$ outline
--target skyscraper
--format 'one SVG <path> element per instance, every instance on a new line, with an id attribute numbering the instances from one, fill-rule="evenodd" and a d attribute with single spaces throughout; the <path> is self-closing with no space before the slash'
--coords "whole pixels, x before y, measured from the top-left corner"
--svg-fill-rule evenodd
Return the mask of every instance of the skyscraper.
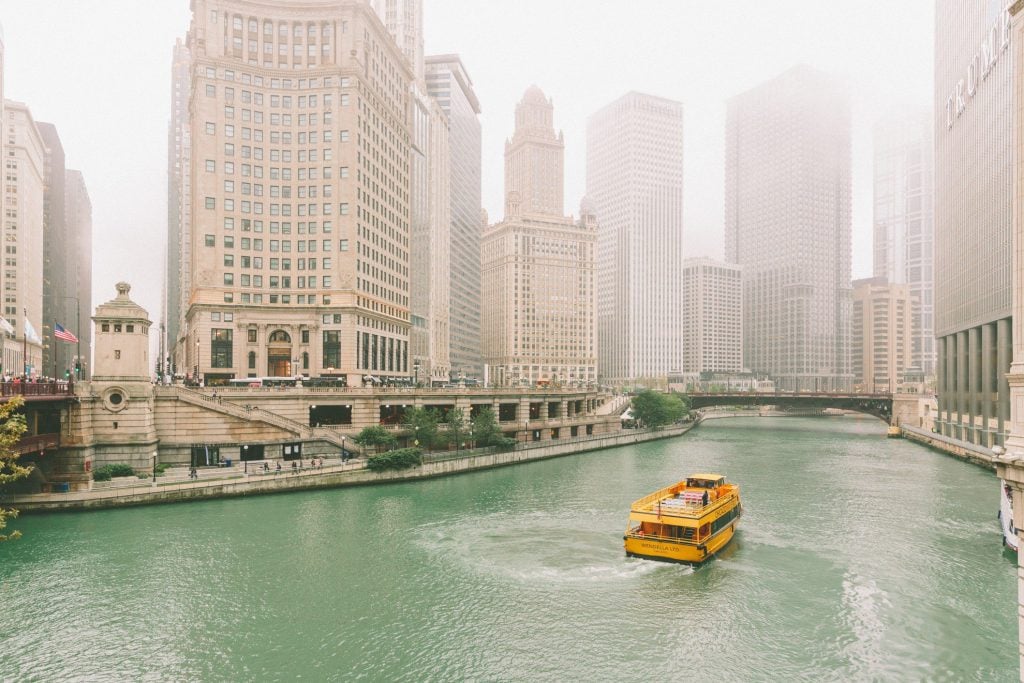
<path id="1" fill-rule="evenodd" d="M 705 258 L 684 260 L 681 267 L 683 329 L 683 360 L 681 369 L 684 374 L 692 376 L 707 372 L 720 373 L 739 373 L 743 370 L 742 329 L 742 271 L 739 266 Z"/>
<path id="2" fill-rule="evenodd" d="M 935 262 L 934 279 L 938 409 L 937 424 L 944 435 L 984 445 L 1004 444 L 1010 412 L 1009 387 L 1006 378 L 1012 355 L 1012 266 L 1013 258 L 1012 217 L 1013 195 L 1012 74 L 1016 67 L 1010 49 L 1010 22 L 1006 4 L 989 0 L 940 0 L 936 1 L 934 130 L 935 136 Z"/>
<path id="3" fill-rule="evenodd" d="M 848 99 L 828 76 L 808 67 L 800 66 L 729 100 L 726 129 L 725 245 L 727 261 L 743 265 L 744 365 L 754 373 L 768 373 L 781 389 L 821 391 L 849 390 L 852 378 L 850 364 L 851 182 L 850 117 Z"/>
<path id="4" fill-rule="evenodd" d="M 562 214 L 563 154 L 562 136 L 553 128 L 553 105 L 538 87 L 531 85 L 516 108 L 516 129 L 506 146 L 506 196 L 504 221 L 486 229 L 481 239 L 481 271 L 482 331 L 484 360 L 490 367 L 490 379 L 498 384 L 509 385 L 542 383 L 575 384 L 596 381 L 596 334 L 594 308 L 594 252 L 596 236 L 596 217 L 584 201 L 579 222 Z"/>
<path id="5" fill-rule="evenodd" d="M 165 328 L 165 353 L 173 358 L 168 372 L 174 370 L 183 373 L 187 367 L 183 356 L 186 346 L 181 343 L 187 304 L 185 296 L 191 289 L 191 265 L 192 247 L 191 217 L 190 126 L 188 106 L 191 93 L 191 63 L 188 47 L 178 38 L 173 51 L 171 81 L 171 117 L 168 128 L 168 229 L 166 275 L 166 301 L 163 315 Z"/>
<path id="6" fill-rule="evenodd" d="M 597 291 L 598 360 L 599 374 L 603 380 L 624 381 L 642 377 L 662 377 L 682 369 L 684 349 L 682 330 L 688 322 L 683 314 L 682 283 L 679 270 L 683 259 L 683 104 L 670 100 L 632 91 L 590 116 L 587 128 L 587 197 L 594 205 L 598 220 Z"/>
<path id="7" fill-rule="evenodd" d="M 179 369 L 196 379 L 214 382 L 242 376 L 334 376 L 350 384 L 412 375 L 409 354 L 410 298 L 410 66 L 376 15 L 364 1 L 340 0 L 272 5 L 256 0 L 195 0 L 188 38 L 189 78 L 188 150 L 179 184 L 190 213 L 183 225 L 181 257 L 189 262 L 181 281 L 179 305 L 184 312 L 184 326 L 178 338 Z"/>
<path id="8" fill-rule="evenodd" d="M 42 375 L 42 338 L 44 247 L 44 214 L 46 145 L 28 107 L 23 103 L 7 100 L 5 106 L 3 159 L 5 170 L 3 231 L 5 244 L 17 246 L 17 253 L 5 253 L 2 290 L 4 301 L 3 315 L 16 331 L 14 335 L 6 334 L 3 355 L 3 371 L 12 374 Z"/>
<path id="9" fill-rule="evenodd" d="M 64 320 L 60 321 L 67 327 L 74 323 L 76 327 L 73 331 L 80 341 L 74 347 L 68 346 L 65 355 L 73 353 L 77 357 L 68 367 L 74 373 L 78 367 L 77 377 L 88 380 L 91 376 L 92 327 L 91 320 L 93 309 L 91 300 L 92 286 L 92 207 L 90 198 L 81 171 L 68 169 L 66 173 L 65 186 L 65 216 L 68 244 L 66 249 L 67 265 L 67 291 L 77 297 L 78 311 L 74 310 L 69 300 L 65 299 Z"/>
<path id="10" fill-rule="evenodd" d="M 412 109 L 410 158 L 411 229 L 410 306 L 411 312 L 410 345 L 415 380 L 424 379 L 434 383 L 447 383 L 451 378 L 450 347 L 450 317 L 451 243 L 450 168 L 448 118 L 438 103 L 428 95 L 425 74 L 423 43 L 423 5 L 421 0 L 370 0 L 372 5 L 414 74 L 410 86 Z"/>
<path id="11" fill-rule="evenodd" d="M 915 367 L 927 377 L 935 377 L 934 303 L 933 295 L 934 267 L 934 179 L 932 117 L 930 112 L 909 117 L 890 117 L 878 122 L 874 129 L 874 222 L 873 249 L 874 275 L 892 284 L 906 284 L 914 301 L 912 350 L 913 358 L 908 368 Z"/>
<path id="12" fill-rule="evenodd" d="M 75 295 L 68 291 L 67 250 L 70 246 L 65 218 L 65 153 L 56 127 L 52 123 L 36 122 L 46 149 L 44 169 L 43 270 L 42 326 L 39 331 L 43 341 L 43 355 L 42 366 L 43 374 L 62 377 L 74 352 L 68 353 L 62 344 L 56 344 L 53 335 L 53 326 L 56 321 L 68 326 L 67 309 L 75 310 L 73 302 L 67 307 L 63 298 Z"/>
<path id="13" fill-rule="evenodd" d="M 449 170 L 450 174 L 450 303 L 449 308 L 450 360 L 453 373 L 482 378 L 483 371 L 481 353 L 480 328 L 481 143 L 480 106 L 473 89 L 472 83 L 458 55 L 439 55 L 426 58 L 426 83 L 428 92 L 448 117 Z"/>

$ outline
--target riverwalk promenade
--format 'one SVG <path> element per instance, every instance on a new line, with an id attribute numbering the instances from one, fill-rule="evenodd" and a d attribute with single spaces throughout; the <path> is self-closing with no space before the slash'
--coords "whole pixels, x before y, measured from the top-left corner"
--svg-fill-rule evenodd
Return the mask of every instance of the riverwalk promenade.
<path id="1" fill-rule="evenodd" d="M 303 468 L 292 470 L 290 462 L 283 464 L 279 473 L 273 463 L 269 472 L 262 471 L 262 463 L 235 464 L 229 468 L 200 468 L 197 480 L 187 479 L 187 467 L 169 469 L 155 480 L 121 478 L 110 483 L 94 483 L 92 490 L 57 493 L 0 495 L 0 506 L 16 508 L 25 513 L 48 511 L 96 509 L 268 494 L 294 491 L 412 480 L 457 474 L 679 436 L 693 428 L 696 423 L 653 429 L 625 430 L 611 434 L 516 444 L 515 450 L 503 451 L 480 449 L 424 454 L 424 464 L 410 469 L 375 472 L 368 469 L 363 458 L 342 463 L 339 458 L 325 458 L 323 468 L 312 468 L 306 459 Z"/>

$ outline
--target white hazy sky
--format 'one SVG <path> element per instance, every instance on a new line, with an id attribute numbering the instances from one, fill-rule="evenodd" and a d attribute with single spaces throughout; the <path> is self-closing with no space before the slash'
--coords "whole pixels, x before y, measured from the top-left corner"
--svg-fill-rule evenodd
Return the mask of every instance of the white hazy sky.
<path id="1" fill-rule="evenodd" d="M 722 257 L 725 100 L 801 62 L 828 71 L 844 81 L 853 101 L 853 275 L 870 275 L 871 177 L 871 126 L 879 117 L 902 109 L 932 106 L 934 0 L 859 0 L 855 2 L 823 2 L 819 0 L 616 0 L 425 0 L 426 53 L 460 53 L 473 81 L 483 109 L 483 203 L 493 221 L 501 217 L 504 139 L 512 133 L 514 105 L 533 82 L 554 100 L 556 125 L 566 133 L 566 211 L 575 214 L 585 189 L 585 128 L 588 115 L 632 89 L 682 101 L 685 106 L 685 180 L 684 230 L 687 255 Z M 166 145 L 170 97 L 170 57 L 175 38 L 184 35 L 189 21 L 189 0 L 2 0 L 0 16 L 6 39 L 6 97 L 28 103 L 36 119 L 56 124 L 64 145 L 68 166 L 83 171 L 94 206 L 94 304 L 112 298 L 117 280 L 130 281 L 134 298 L 156 318 L 160 313 L 162 263 L 166 230 Z"/>

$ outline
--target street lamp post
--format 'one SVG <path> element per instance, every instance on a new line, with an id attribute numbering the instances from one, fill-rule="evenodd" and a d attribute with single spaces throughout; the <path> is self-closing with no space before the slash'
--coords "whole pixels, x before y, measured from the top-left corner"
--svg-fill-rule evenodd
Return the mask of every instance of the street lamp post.
<path id="1" fill-rule="evenodd" d="M 342 435 L 341 439 L 342 445 L 342 449 L 341 458 L 343 465 L 347 461 L 345 443 L 346 437 Z"/>
<path id="2" fill-rule="evenodd" d="M 157 462 L 158 452 L 154 451 L 152 455 L 152 486 L 156 486 L 157 468 Z"/>
<path id="3" fill-rule="evenodd" d="M 248 456 L 247 452 L 248 450 L 248 445 L 242 445 L 242 455 L 244 475 L 247 476 L 247 472 Z"/>
<path id="4" fill-rule="evenodd" d="M 200 369 L 200 340 L 198 337 L 198 331 L 197 336 L 195 344 L 196 351 L 194 371 L 194 380 L 197 386 L 199 385 Z"/>
<path id="5" fill-rule="evenodd" d="M 414 371 L 414 383 L 416 387 L 419 387 L 419 382 L 418 377 L 420 368 L 420 364 L 418 360 L 416 360 L 413 365 Z"/>

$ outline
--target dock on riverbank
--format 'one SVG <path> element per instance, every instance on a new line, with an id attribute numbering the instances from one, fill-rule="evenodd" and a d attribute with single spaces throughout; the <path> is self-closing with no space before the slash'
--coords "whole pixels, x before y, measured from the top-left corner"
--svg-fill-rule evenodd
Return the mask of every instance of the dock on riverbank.
<path id="1" fill-rule="evenodd" d="M 229 476 L 204 478 L 197 481 L 155 484 L 142 480 L 135 485 L 61 493 L 0 495 L 0 506 L 16 508 L 23 513 L 99 509 L 222 498 L 415 480 L 482 470 L 679 436 L 693 428 L 696 422 L 684 425 L 647 430 L 625 430 L 612 434 L 518 444 L 516 449 L 502 452 L 470 451 L 465 454 L 439 453 L 426 454 L 422 465 L 407 470 L 372 472 L 362 460 L 326 466 L 322 469 L 243 474 L 233 473 Z"/>
<path id="2" fill-rule="evenodd" d="M 901 425 L 900 428 L 903 438 L 926 446 L 932 449 L 993 471 L 995 470 L 995 453 L 986 447 L 962 441 L 912 426 Z"/>

